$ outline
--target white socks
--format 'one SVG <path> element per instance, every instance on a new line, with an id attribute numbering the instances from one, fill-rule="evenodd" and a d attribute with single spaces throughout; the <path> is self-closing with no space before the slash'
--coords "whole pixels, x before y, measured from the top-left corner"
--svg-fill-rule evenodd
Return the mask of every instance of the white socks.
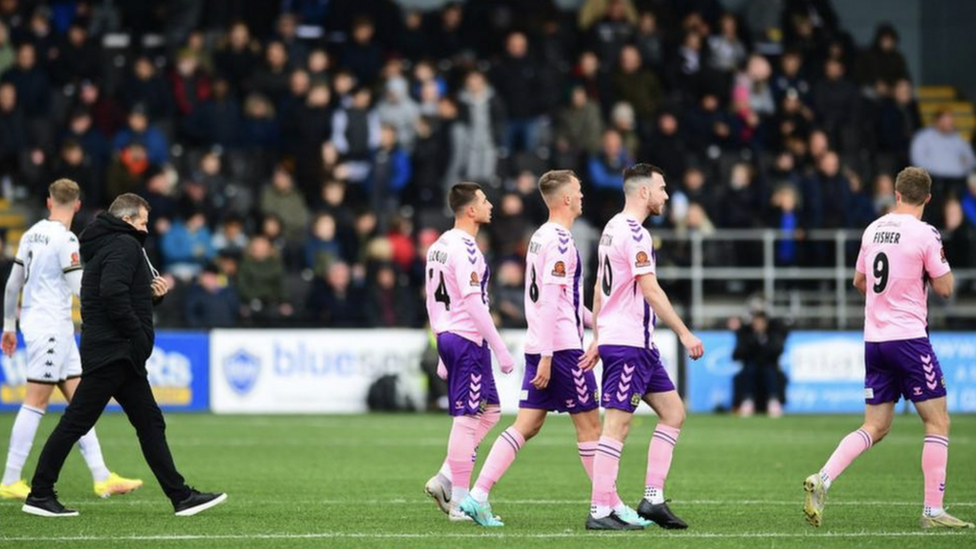
<path id="1" fill-rule="evenodd" d="M 665 502 L 663 489 L 653 488 L 655 487 L 645 486 L 645 492 L 644 499 L 648 500 L 652 504 L 660 504 Z"/>
<path id="2" fill-rule="evenodd" d="M 831 477 L 822 469 L 819 474 L 820 476 L 825 490 L 829 490 L 832 483 Z"/>
<path id="3" fill-rule="evenodd" d="M 41 420 L 45 414 L 45 410 L 26 405 L 22 405 L 15 419 L 11 434 L 6 466 L 1 484 L 7 485 L 15 483 L 21 479 L 22 470 L 31 450 L 33 440 Z"/>
<path id="4" fill-rule="evenodd" d="M 925 506 L 923 511 L 923 515 L 927 517 L 935 517 L 940 515 L 944 513 L 944 509 L 941 507 L 935 507 Z"/>
<path id="5" fill-rule="evenodd" d="M 93 427 L 89 432 L 79 439 L 78 444 L 80 450 L 91 472 L 94 482 L 102 482 L 107 481 L 111 473 L 106 466 L 103 458 L 99 442 L 95 433 L 95 429 Z"/>

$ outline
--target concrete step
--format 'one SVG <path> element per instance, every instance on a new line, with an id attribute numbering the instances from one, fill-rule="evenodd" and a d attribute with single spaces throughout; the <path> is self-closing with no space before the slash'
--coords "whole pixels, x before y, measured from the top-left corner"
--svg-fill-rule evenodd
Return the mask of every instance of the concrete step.
<path id="1" fill-rule="evenodd" d="M 920 101 L 941 100 L 954 100 L 957 96 L 956 89 L 952 86 L 920 86 L 917 91 L 917 96 Z"/>

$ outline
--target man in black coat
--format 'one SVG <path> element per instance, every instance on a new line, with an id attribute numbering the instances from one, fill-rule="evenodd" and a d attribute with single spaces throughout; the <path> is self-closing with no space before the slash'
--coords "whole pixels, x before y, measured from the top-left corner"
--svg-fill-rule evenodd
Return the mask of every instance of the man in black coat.
<path id="1" fill-rule="evenodd" d="M 71 447 L 92 428 L 112 397 L 120 404 L 137 432 L 144 456 L 178 516 L 193 515 L 225 501 L 226 494 L 201 493 L 187 486 L 175 466 L 165 436 L 165 421 L 152 393 L 145 364 L 154 347 L 153 305 L 167 293 L 167 285 L 151 264 L 142 247 L 147 234 L 149 205 L 142 197 L 128 193 L 120 196 L 84 230 L 80 238 L 80 252 L 85 265 L 81 287 L 82 335 L 80 349 L 83 371 L 82 378 L 74 397 L 43 449 L 31 484 L 32 490 L 22 509 L 26 513 L 47 517 L 76 516 L 77 511 L 64 508 L 55 497 L 54 486 Z"/>

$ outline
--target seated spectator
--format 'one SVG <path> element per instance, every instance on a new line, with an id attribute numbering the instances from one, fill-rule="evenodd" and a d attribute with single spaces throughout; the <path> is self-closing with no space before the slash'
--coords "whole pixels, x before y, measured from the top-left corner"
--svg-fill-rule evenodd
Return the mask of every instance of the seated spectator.
<path id="1" fill-rule="evenodd" d="M 655 126 L 642 144 L 639 157 L 661 168 L 670 176 L 677 176 L 685 172 L 689 150 L 683 132 L 683 127 L 674 112 L 669 110 L 663 110 L 659 113 Z"/>
<path id="2" fill-rule="evenodd" d="M 239 313 L 239 301 L 236 291 L 220 273 L 216 266 L 209 264 L 201 270 L 196 280 L 187 291 L 185 301 L 185 320 L 187 327 L 196 329 L 227 328 L 235 326 Z"/>
<path id="3" fill-rule="evenodd" d="M 287 299 L 284 265 L 281 258 L 274 250 L 268 238 L 263 235 L 257 235 L 251 239 L 237 274 L 237 285 L 242 305 L 242 313 L 244 317 L 258 324 L 262 324 L 291 316 L 294 311 Z"/>
<path id="4" fill-rule="evenodd" d="M 344 160 L 349 169 L 348 178 L 353 181 L 363 182 L 368 176 L 370 166 L 369 162 L 371 155 L 380 145 L 381 124 L 375 109 L 371 108 L 372 95 L 368 87 L 361 87 L 355 90 L 348 105 L 343 105 L 334 112 L 332 122 L 332 136 L 331 141 Z"/>
<path id="5" fill-rule="evenodd" d="M 945 233 L 944 246 L 946 259 L 953 269 L 971 269 L 976 267 L 976 218 L 968 218 L 959 200 L 952 198 L 946 201 L 945 210 Z M 974 205 L 970 194 L 969 205 L 971 209 Z M 975 181 L 972 187 L 976 187 Z"/>
<path id="6" fill-rule="evenodd" d="M 600 146 L 600 136 L 603 130 L 603 123 L 598 103 L 589 99 L 583 86 L 577 85 L 571 89 L 570 104 L 563 108 L 558 117 L 557 128 L 557 146 L 573 153 L 589 155 L 597 153 Z"/>
<path id="7" fill-rule="evenodd" d="M 412 177 L 412 169 L 409 155 L 398 143 L 395 130 L 392 126 L 383 125 L 381 132 L 380 146 L 374 155 L 373 166 L 369 181 L 369 189 L 370 203 L 373 211 L 377 213 L 381 222 L 381 228 L 385 228 L 388 221 L 395 213 L 400 206 L 401 194 Z"/>
<path id="8" fill-rule="evenodd" d="M 495 285 L 492 296 L 494 306 L 493 311 L 499 318 L 501 327 L 508 328 L 520 328 L 526 325 L 524 305 L 525 297 L 525 286 L 524 270 L 519 260 L 510 259 L 502 262 L 498 269 Z"/>
<path id="9" fill-rule="evenodd" d="M 167 163 L 169 156 L 169 146 L 165 136 L 160 130 L 149 123 L 147 108 L 143 105 L 138 104 L 132 107 L 128 117 L 128 126 L 116 133 L 113 143 L 113 150 L 118 152 L 123 150 L 128 144 L 137 143 L 142 145 L 147 153 L 149 162 L 156 165 L 161 165 Z"/>
<path id="10" fill-rule="evenodd" d="M 826 61 L 824 65 L 824 78 L 815 84 L 812 96 L 813 106 L 819 120 L 832 142 L 839 145 L 844 150 L 856 145 L 849 139 L 845 140 L 847 130 L 853 127 L 859 111 L 860 97 L 857 86 L 846 77 L 844 64 L 841 60 L 832 58 Z"/>
<path id="11" fill-rule="evenodd" d="M 684 124 L 686 141 L 692 151 L 699 153 L 706 153 L 711 158 L 717 157 L 721 151 L 735 143 L 734 123 L 730 115 L 721 109 L 718 95 L 707 93 L 701 97 L 699 104 L 687 111 L 685 115 Z"/>
<path id="12" fill-rule="evenodd" d="M 241 126 L 241 134 L 240 143 L 247 148 L 259 150 L 276 150 L 280 144 L 280 131 L 274 107 L 267 97 L 253 92 L 246 99 L 244 103 L 244 116 Z"/>
<path id="13" fill-rule="evenodd" d="M 243 220 L 237 215 L 231 214 L 226 217 L 220 225 L 212 240 L 212 247 L 217 254 L 230 254 L 242 256 L 248 244 L 248 235 L 245 233 Z"/>
<path id="14" fill-rule="evenodd" d="M 811 102 L 810 96 L 812 88 L 810 83 L 803 71 L 803 57 L 801 53 L 795 50 L 786 50 L 780 58 L 779 70 L 771 80 L 772 91 L 777 104 L 781 103 L 788 90 L 795 90 L 799 98 L 806 106 L 810 106 Z"/>
<path id="15" fill-rule="evenodd" d="M 417 104 L 410 96 L 408 92 L 408 83 L 402 76 L 387 81 L 385 85 L 385 94 L 383 99 L 377 104 L 376 113 L 381 123 L 390 126 L 395 132 L 396 140 L 405 151 L 412 151 L 416 134 L 416 126 L 420 116 L 420 110 Z"/>
<path id="16" fill-rule="evenodd" d="M 540 92 L 542 66 L 530 56 L 527 37 L 521 32 L 516 31 L 508 34 L 505 43 L 505 51 L 501 60 L 491 73 L 490 78 L 491 82 L 506 108 L 507 119 L 504 147 L 513 152 L 534 151 L 539 144 L 538 130 L 543 110 L 540 104 Z"/>
<path id="17" fill-rule="evenodd" d="M 318 214 L 311 227 L 310 235 L 305 242 L 305 268 L 309 269 L 317 276 L 323 275 L 334 262 L 342 261 L 343 255 L 341 244 L 337 238 L 336 221 L 330 214 Z"/>
<path id="18" fill-rule="evenodd" d="M 175 69 L 170 76 L 172 92 L 179 113 L 183 116 L 191 115 L 198 106 L 211 97 L 212 92 L 210 78 L 200 66 L 200 61 L 195 53 L 183 50 L 178 55 Z"/>
<path id="19" fill-rule="evenodd" d="M 738 27 L 735 15 L 728 13 L 724 13 L 719 20 L 719 33 L 708 37 L 707 42 L 710 52 L 710 64 L 716 71 L 731 74 L 746 60 L 746 49 L 738 35 Z"/>
<path id="20" fill-rule="evenodd" d="M 17 100 L 17 92 L 15 86 L 9 83 L 0 84 L 0 166 L 5 174 L 16 170 L 19 154 L 27 145 L 27 124 Z"/>
<path id="21" fill-rule="evenodd" d="M 83 108 L 77 108 L 69 116 L 68 125 L 61 135 L 61 143 L 68 141 L 74 141 L 83 149 L 83 153 L 90 164 L 95 176 L 100 179 L 103 174 L 110 157 L 111 150 L 108 141 L 103 133 L 93 125 L 93 119 L 90 112 Z"/>
<path id="22" fill-rule="evenodd" d="M 144 145 L 138 142 L 134 142 L 126 145 L 116 153 L 108 169 L 106 177 L 106 197 L 116 197 L 124 193 L 132 192 L 137 193 L 142 190 L 145 177 L 152 166 Z"/>
<path id="23" fill-rule="evenodd" d="M 265 63 L 252 75 L 250 86 L 251 91 L 266 97 L 275 105 L 279 104 L 287 93 L 290 79 L 289 68 L 289 59 L 287 51 L 282 43 L 277 41 L 267 43 L 265 54 Z"/>
<path id="24" fill-rule="evenodd" d="M 643 68 L 640 54 L 636 47 L 627 45 L 623 47 L 620 53 L 619 63 L 612 76 L 614 95 L 618 101 L 623 101 L 632 105 L 637 116 L 641 120 L 645 120 L 652 116 L 660 107 L 665 97 L 658 77 L 648 69 Z"/>
<path id="25" fill-rule="evenodd" d="M 588 165 L 589 179 L 593 186 L 597 188 L 618 191 L 622 188 L 623 180 L 622 170 L 633 162 L 628 156 L 620 135 L 616 130 L 608 129 L 603 134 L 600 154 L 591 155 Z"/>
<path id="26" fill-rule="evenodd" d="M 859 84 L 866 88 L 872 88 L 878 80 L 892 86 L 898 79 L 907 79 L 909 76 L 907 63 L 903 55 L 898 50 L 898 33 L 890 23 L 883 23 L 877 26 L 874 41 L 871 48 L 861 53 L 855 68 L 855 75 Z"/>
<path id="27" fill-rule="evenodd" d="M 46 71 L 38 65 L 36 48 L 32 42 L 26 42 L 18 46 L 14 66 L 3 73 L 1 82 L 12 84 L 16 89 L 18 99 L 25 117 L 31 120 L 49 116 L 51 94 L 50 83 Z"/>
<path id="28" fill-rule="evenodd" d="M 308 207 L 302 194 L 295 187 L 292 176 L 284 166 L 280 165 L 274 169 L 270 185 L 265 186 L 261 194 L 260 203 L 261 212 L 266 215 L 275 215 L 282 223 L 285 237 L 291 244 L 302 240 L 308 227 L 309 217 Z"/>
<path id="29" fill-rule="evenodd" d="M 230 83 L 225 79 L 219 77 L 214 80 L 212 90 L 212 97 L 202 100 L 183 121 L 182 131 L 191 144 L 197 144 L 205 146 L 217 145 L 230 148 L 241 144 L 241 129 L 243 122 L 239 103 L 231 93 Z"/>
<path id="30" fill-rule="evenodd" d="M 201 269 L 215 257 L 216 252 L 212 244 L 212 237 L 203 213 L 197 212 L 188 216 L 185 221 L 178 219 L 173 222 L 168 232 L 162 235 L 160 244 L 164 262 L 164 270 L 183 280 L 187 281 L 200 273 Z"/>
<path id="31" fill-rule="evenodd" d="M 371 18 L 364 16 L 359 16 L 352 23 L 350 36 L 351 40 L 345 45 L 340 56 L 340 65 L 350 70 L 361 84 L 370 85 L 375 81 L 380 72 L 383 62 L 383 49 L 375 39 L 375 25 Z"/>
<path id="32" fill-rule="evenodd" d="M 306 302 L 306 309 L 309 319 L 318 325 L 339 328 L 365 327 L 368 321 L 364 303 L 364 297 L 362 288 L 353 283 L 350 267 L 342 262 L 336 262 L 331 265 L 325 275 L 314 280 Z"/>
<path id="33" fill-rule="evenodd" d="M 375 271 L 372 282 L 368 285 L 366 306 L 367 326 L 378 328 L 413 327 L 417 325 L 417 300 L 412 297 L 412 290 L 399 282 L 397 272 L 393 264 L 383 263 Z"/>
<path id="34" fill-rule="evenodd" d="M 465 79 L 464 88 L 458 95 L 459 121 L 457 129 L 461 131 L 453 145 L 457 162 L 452 161 L 457 167 L 455 173 L 449 171 L 447 179 L 451 180 L 462 177 L 478 181 L 489 181 L 495 177 L 497 166 L 498 148 L 503 142 L 503 133 L 506 116 L 503 104 L 497 96 L 494 90 L 487 82 L 484 75 L 477 71 L 471 71 Z"/>
<path id="35" fill-rule="evenodd" d="M 132 72 L 126 79 L 121 88 L 123 104 L 131 113 L 138 105 L 142 109 L 145 115 L 155 120 L 167 120 L 175 111 L 175 105 L 170 87 L 158 72 L 156 67 L 147 56 L 139 56 L 132 65 Z"/>

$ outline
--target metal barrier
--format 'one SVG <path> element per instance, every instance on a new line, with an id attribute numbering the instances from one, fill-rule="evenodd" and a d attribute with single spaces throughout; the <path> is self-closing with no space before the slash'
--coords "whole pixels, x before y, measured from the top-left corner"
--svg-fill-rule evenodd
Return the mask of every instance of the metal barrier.
<path id="1" fill-rule="evenodd" d="M 668 281 L 689 281 L 691 285 L 691 320 L 696 327 L 704 327 L 742 312 L 741 304 L 730 305 L 720 299 L 710 303 L 705 296 L 705 281 L 762 281 L 761 294 L 774 316 L 789 317 L 802 324 L 806 321 L 833 319 L 832 327 L 841 329 L 860 326 L 863 319 L 863 298 L 852 286 L 856 256 L 848 253 L 849 244 L 860 242 L 863 230 L 834 230 L 786 231 L 770 229 L 722 229 L 706 235 L 699 231 L 651 230 L 652 236 L 662 245 L 670 245 L 676 242 L 687 242 L 690 246 L 690 265 L 686 267 L 664 266 L 658 268 L 658 278 Z M 799 242 L 818 242 L 833 243 L 832 265 L 818 267 L 782 267 L 775 264 L 775 245 L 779 240 L 793 239 Z M 965 290 L 976 278 L 976 269 L 953 270 L 958 289 L 962 288 L 964 292 L 945 301 L 930 295 L 931 299 L 943 302 L 946 306 L 930 308 L 930 324 L 943 327 L 949 321 L 976 318 L 976 296 Z M 762 242 L 762 265 L 754 267 L 718 266 L 704 266 L 704 245 L 710 242 Z M 825 282 L 832 285 L 832 298 L 819 305 L 804 303 L 801 295 L 796 292 L 788 307 L 777 305 L 777 292 L 776 283 L 782 281 L 800 281 Z"/>

